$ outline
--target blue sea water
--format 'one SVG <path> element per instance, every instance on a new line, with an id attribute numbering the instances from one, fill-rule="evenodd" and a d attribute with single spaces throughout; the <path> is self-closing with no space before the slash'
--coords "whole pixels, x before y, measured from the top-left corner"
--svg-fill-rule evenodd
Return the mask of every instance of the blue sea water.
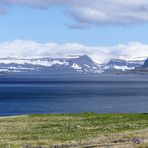
<path id="1" fill-rule="evenodd" d="M 76 113 L 85 112 L 108 113 L 144 113 L 148 112 L 148 76 L 146 75 L 90 75 L 63 75 L 31 74 L 12 74 L 10 75 L 0 75 L 0 116 L 5 116 L 27 114 L 31 114 L 54 113 Z"/>

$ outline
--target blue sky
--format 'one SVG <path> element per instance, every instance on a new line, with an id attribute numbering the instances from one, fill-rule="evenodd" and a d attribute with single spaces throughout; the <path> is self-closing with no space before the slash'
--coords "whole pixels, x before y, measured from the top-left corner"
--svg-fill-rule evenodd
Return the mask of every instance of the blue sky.
<path id="1" fill-rule="evenodd" d="M 27 40 L 31 40 L 43 43 L 44 42 L 50 42 L 61 43 L 74 42 L 86 45 L 96 46 L 97 45 L 111 46 L 119 44 L 126 44 L 129 42 L 139 42 L 148 43 L 148 37 L 147 33 L 148 27 L 148 23 L 144 22 L 144 23 L 129 25 L 124 26 L 120 25 L 109 25 L 99 26 L 91 25 L 86 28 L 80 29 L 73 29 L 69 27 L 70 24 L 74 24 L 75 20 L 67 14 L 63 12 L 63 8 L 58 6 L 50 7 L 47 9 L 36 9 L 25 6 L 14 6 L 5 14 L 0 16 L 0 23 L 1 21 L 0 30 L 1 35 L 0 38 L 0 42 L 9 41 L 16 39 Z"/>
<path id="2" fill-rule="evenodd" d="M 96 61 L 101 62 L 109 59 L 110 58 L 120 58 L 124 57 L 128 58 L 145 59 L 148 55 L 148 0 L 130 0 L 126 1 L 120 0 L 0 0 L 0 57 L 11 57 L 9 56 L 18 57 L 38 57 L 49 56 L 53 57 L 66 56 L 70 54 L 86 54 L 93 58 Z"/>

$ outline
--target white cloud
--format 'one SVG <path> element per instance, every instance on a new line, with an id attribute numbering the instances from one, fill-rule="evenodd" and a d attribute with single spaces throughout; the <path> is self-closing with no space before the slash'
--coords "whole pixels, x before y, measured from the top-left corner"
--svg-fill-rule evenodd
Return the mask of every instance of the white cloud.
<path id="1" fill-rule="evenodd" d="M 54 43 L 39 43 L 31 41 L 17 40 L 12 41 L 3 43 L 0 44 L 0 58 L 5 57 L 17 57 L 21 58 L 40 57 L 66 57 L 70 55 L 81 55 L 85 54 L 89 56 L 95 61 L 99 63 L 103 62 L 108 61 L 113 58 L 125 58 L 130 59 L 139 58 L 145 59 L 148 55 L 148 45 L 140 43 L 135 43 L 135 42 L 127 44 L 128 45 L 119 45 L 111 47 L 91 46 L 85 46 L 81 44 L 73 43 L 58 44 Z"/>
<path id="2" fill-rule="evenodd" d="M 0 13 L 2 13 L 9 7 L 15 5 L 32 7 L 35 8 L 46 9 L 52 6 L 57 6 L 57 5 L 61 6 L 65 8 L 67 13 L 76 20 L 76 24 L 72 25 L 72 28 L 80 28 L 85 27 L 88 25 L 98 25 L 96 26 L 105 25 L 126 25 L 139 23 L 148 22 L 148 1 L 146 0 L 130 0 L 126 1 L 122 0 L 0 0 Z"/>

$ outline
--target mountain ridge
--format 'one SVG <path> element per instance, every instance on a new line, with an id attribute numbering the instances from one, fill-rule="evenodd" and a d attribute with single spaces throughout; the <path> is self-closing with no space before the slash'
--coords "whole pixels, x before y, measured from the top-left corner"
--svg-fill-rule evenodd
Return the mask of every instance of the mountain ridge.
<path id="1" fill-rule="evenodd" d="M 11 73 L 11 72 L 15 73 L 24 72 L 45 73 L 43 72 L 52 73 L 97 73 L 95 74 L 102 73 L 113 73 L 120 72 L 128 70 L 131 70 L 142 67 L 144 61 L 135 60 L 131 60 L 117 59 L 111 59 L 106 63 L 99 64 L 92 60 L 89 56 L 84 54 L 85 55 L 73 55 L 63 58 L 54 58 L 50 57 L 40 58 L 18 58 L 12 57 L 0 58 L 0 71 L 3 72 L 7 72 Z"/>

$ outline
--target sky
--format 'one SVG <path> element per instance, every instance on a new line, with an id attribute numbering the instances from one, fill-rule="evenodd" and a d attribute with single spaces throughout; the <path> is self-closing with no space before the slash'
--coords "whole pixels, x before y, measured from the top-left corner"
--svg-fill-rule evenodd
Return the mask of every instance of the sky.
<path id="1" fill-rule="evenodd" d="M 0 0 L 0 50 L 1 56 L 30 56 L 28 55 L 37 56 L 57 56 L 69 54 L 76 54 L 83 53 L 91 55 L 96 60 L 100 58 L 99 62 L 109 57 L 122 56 L 148 56 L 148 0 L 130 0 L 126 1 L 120 0 L 54 0 Z"/>

